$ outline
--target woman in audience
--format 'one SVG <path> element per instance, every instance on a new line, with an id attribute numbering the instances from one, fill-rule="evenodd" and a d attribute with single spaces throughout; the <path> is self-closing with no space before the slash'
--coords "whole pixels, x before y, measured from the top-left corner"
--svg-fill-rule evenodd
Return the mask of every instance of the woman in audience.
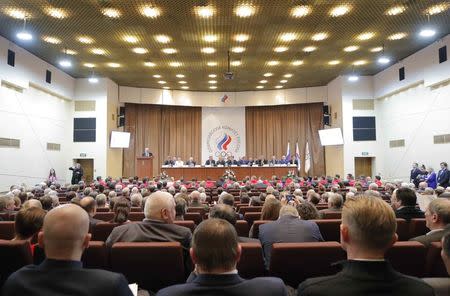
<path id="1" fill-rule="evenodd" d="M 277 199 L 272 196 L 274 195 L 268 195 L 265 201 L 262 209 L 261 216 L 260 220 L 270 220 L 274 221 L 278 219 L 280 210 L 282 205 L 281 206 L 281 202 Z M 251 238 L 255 238 L 253 224 L 249 232 L 249 237 Z"/>
<path id="2" fill-rule="evenodd" d="M 27 240 L 31 242 L 37 233 L 41 230 L 46 212 L 46 211 L 40 208 L 36 207 L 30 207 L 32 208 L 23 209 L 18 212 L 15 219 L 15 236 L 12 240 Z M 33 254 L 35 245 L 35 244 L 31 244 L 31 250 Z"/>
<path id="3" fill-rule="evenodd" d="M 303 220 L 307 220 L 320 219 L 320 215 L 318 211 L 315 206 L 311 203 L 307 201 L 304 202 L 299 204 L 296 207 L 300 217 Z"/>
<path id="4" fill-rule="evenodd" d="M 184 215 L 186 214 L 187 210 L 187 203 L 185 199 L 177 196 L 175 199 L 175 207 L 176 215 L 175 220 L 184 220 Z"/>
<path id="5" fill-rule="evenodd" d="M 56 182 L 57 180 L 56 173 L 54 169 L 52 167 L 49 172 L 49 175 L 47 180 L 49 184 Z"/>
<path id="6" fill-rule="evenodd" d="M 114 216 L 112 220 L 108 222 L 122 224 L 131 222 L 128 219 L 129 214 L 131 210 L 131 204 L 129 200 L 125 198 L 122 198 L 115 200 L 113 207 Z"/>

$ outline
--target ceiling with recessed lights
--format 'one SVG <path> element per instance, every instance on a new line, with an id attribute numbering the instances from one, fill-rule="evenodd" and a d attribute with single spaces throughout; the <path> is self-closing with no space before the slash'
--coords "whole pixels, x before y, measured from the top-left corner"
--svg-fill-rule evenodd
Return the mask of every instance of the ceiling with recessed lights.
<path id="1" fill-rule="evenodd" d="M 74 77 L 90 77 L 93 71 L 98 77 L 108 77 L 124 86 L 211 91 L 230 91 L 261 90 L 324 85 L 341 74 L 373 75 L 444 36 L 450 33 L 450 1 L 407 0 L 403 1 L 377 0 L 352 0 L 343 1 L 313 0 L 309 1 L 267 0 L 240 1 L 208 0 L 197 1 L 189 0 L 152 1 L 132 0 L 1 0 L 0 5 L 0 34 L 46 61 L 62 69 Z M 227 51 L 230 51 L 233 80 L 224 80 L 223 75 L 227 70 Z M 26 20 L 25 30 L 32 35 L 33 40 L 19 40 L 17 34 L 24 29 L 24 16 Z M 434 29 L 436 34 L 418 34 L 426 27 Z"/>

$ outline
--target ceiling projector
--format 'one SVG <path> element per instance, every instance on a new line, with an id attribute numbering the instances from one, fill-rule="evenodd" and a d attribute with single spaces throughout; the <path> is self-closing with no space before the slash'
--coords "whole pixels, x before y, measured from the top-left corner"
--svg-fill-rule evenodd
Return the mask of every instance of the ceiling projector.
<path id="1" fill-rule="evenodd" d="M 224 75 L 223 75 L 226 80 L 231 80 L 235 77 L 234 76 L 233 72 L 225 72 Z"/>

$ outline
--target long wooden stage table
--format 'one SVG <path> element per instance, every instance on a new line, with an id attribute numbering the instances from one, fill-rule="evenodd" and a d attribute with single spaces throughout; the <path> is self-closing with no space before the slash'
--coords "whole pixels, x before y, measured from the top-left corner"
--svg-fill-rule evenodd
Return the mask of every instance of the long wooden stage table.
<path id="1" fill-rule="evenodd" d="M 209 179 L 216 180 L 222 177 L 225 173 L 225 171 L 230 169 L 234 172 L 236 179 L 241 180 L 247 176 L 254 176 L 269 179 L 274 175 L 281 177 L 287 175 L 289 170 L 296 170 L 297 166 L 279 166 L 245 167 L 241 166 L 221 167 L 211 167 L 198 166 L 194 167 L 161 167 L 159 172 L 163 172 L 176 179 L 193 180 L 191 179 L 204 180 Z"/>

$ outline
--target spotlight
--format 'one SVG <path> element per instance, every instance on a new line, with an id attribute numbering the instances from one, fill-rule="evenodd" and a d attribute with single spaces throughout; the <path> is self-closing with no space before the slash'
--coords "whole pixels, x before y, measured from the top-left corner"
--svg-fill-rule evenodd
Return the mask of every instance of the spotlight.
<path id="1" fill-rule="evenodd" d="M 23 40 L 27 41 L 32 40 L 33 37 L 32 36 L 29 32 L 25 31 L 22 31 L 16 34 L 17 38 Z"/>
<path id="2" fill-rule="evenodd" d="M 348 81 L 353 82 L 355 82 L 359 80 L 359 77 L 355 75 L 352 75 L 348 77 Z"/>
<path id="3" fill-rule="evenodd" d="M 98 83 L 99 81 L 100 80 L 96 77 L 93 76 L 88 79 L 89 83 L 94 84 Z"/>
<path id="4" fill-rule="evenodd" d="M 389 58 L 385 56 L 381 56 L 378 60 L 378 63 L 383 64 L 387 64 L 391 61 L 390 60 Z"/>
<path id="5" fill-rule="evenodd" d="M 62 60 L 59 63 L 59 65 L 65 68 L 68 68 L 72 66 L 72 65 L 71 61 L 70 61 L 66 59 Z"/>
<path id="6" fill-rule="evenodd" d="M 436 33 L 436 31 L 432 29 L 428 28 L 424 28 L 426 29 L 421 30 L 419 34 L 421 37 L 425 37 L 426 38 L 434 36 Z"/>

